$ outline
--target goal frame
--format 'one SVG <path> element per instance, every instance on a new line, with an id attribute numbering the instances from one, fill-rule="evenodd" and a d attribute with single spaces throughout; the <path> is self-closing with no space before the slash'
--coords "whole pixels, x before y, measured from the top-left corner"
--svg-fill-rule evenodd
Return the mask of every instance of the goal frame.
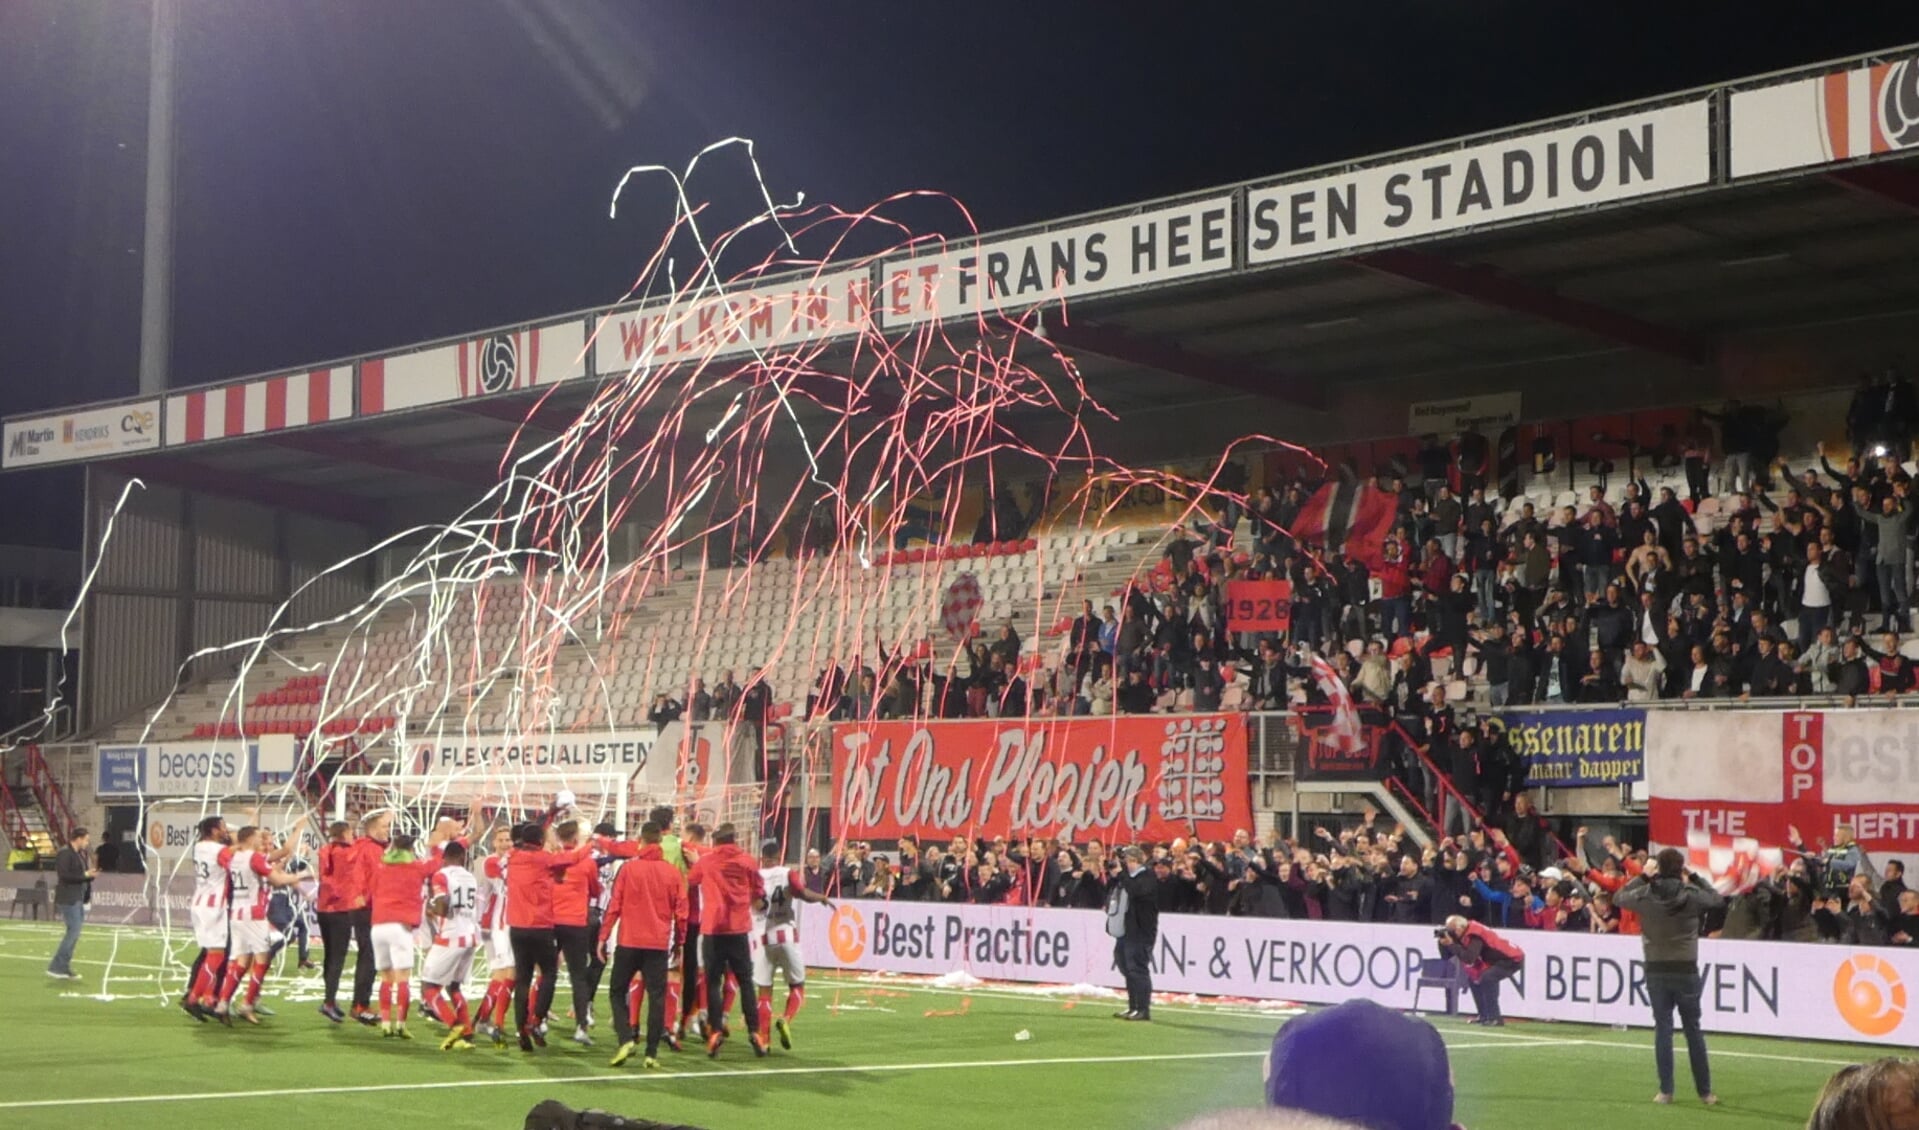
<path id="1" fill-rule="evenodd" d="M 525 800 L 513 797 L 551 799 L 564 789 L 580 796 L 610 797 L 614 826 L 625 827 L 628 814 L 628 776 L 621 773 L 570 773 L 517 773 L 509 779 L 486 781 L 440 774 L 339 774 L 332 781 L 334 821 L 347 820 L 347 795 L 355 786 L 396 794 L 401 798 L 443 805 L 470 807 L 492 804 L 504 807 L 522 805 Z"/>

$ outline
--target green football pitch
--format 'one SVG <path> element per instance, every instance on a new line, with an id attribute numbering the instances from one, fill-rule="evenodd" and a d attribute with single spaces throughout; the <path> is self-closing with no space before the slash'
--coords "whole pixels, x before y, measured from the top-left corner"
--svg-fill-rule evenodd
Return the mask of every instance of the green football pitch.
<path id="1" fill-rule="evenodd" d="M 1205 1003 L 1159 1005 L 1152 1026 L 1119 1023 L 1111 999 L 1057 997 L 993 986 L 963 991 L 821 973 L 795 1028 L 795 1048 L 758 1061 L 737 1038 L 715 1062 L 696 1052 L 666 1053 L 663 1071 L 608 1067 L 610 1032 L 589 1050 L 557 1036 L 541 1054 L 482 1047 L 443 1054 L 434 1025 L 415 1014 L 415 1041 L 392 1042 L 357 1024 L 334 1026 L 316 1014 L 317 978 L 276 974 L 261 1001 L 278 1011 L 258 1027 L 201 1025 L 158 1001 L 159 978 L 177 986 L 182 970 L 162 969 L 160 941 L 150 931 L 88 929 L 76 959 L 81 981 L 53 982 L 43 970 L 57 933 L 45 924 L 0 923 L 0 1012 L 5 1028 L 0 1063 L 0 1128 L 126 1129 L 215 1125 L 416 1126 L 517 1130 L 528 1107 L 543 1098 L 702 1127 L 961 1128 L 1018 1125 L 1166 1128 L 1205 1111 L 1258 1104 L 1262 1057 L 1284 1014 Z M 1820 1085 L 1838 1066 L 1885 1052 L 1843 1045 L 1721 1036 L 1711 1042 L 1721 1107 L 1706 1110 L 1691 1099 L 1681 1050 L 1679 1102 L 1656 1108 L 1648 1032 L 1519 1022 L 1492 1032 L 1440 1017 L 1456 1081 L 1459 1121 L 1470 1130 L 1558 1126 L 1770 1128 L 1802 1126 Z M 1377 1064 L 1382 1084 L 1392 1079 L 1392 1063 Z"/>

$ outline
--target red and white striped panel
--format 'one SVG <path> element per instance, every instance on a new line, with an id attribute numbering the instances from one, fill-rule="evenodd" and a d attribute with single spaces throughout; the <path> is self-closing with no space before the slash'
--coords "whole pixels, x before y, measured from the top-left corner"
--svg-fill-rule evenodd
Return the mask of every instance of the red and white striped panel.
<path id="1" fill-rule="evenodd" d="M 370 415 L 511 392 L 585 376 L 585 323 L 577 319 L 530 328 L 508 331 L 408 353 L 363 361 L 359 373 L 361 415 Z"/>
<path id="2" fill-rule="evenodd" d="M 351 366 L 288 374 L 172 395 L 167 398 L 164 435 L 167 447 L 269 432 L 349 418 L 353 413 Z"/>

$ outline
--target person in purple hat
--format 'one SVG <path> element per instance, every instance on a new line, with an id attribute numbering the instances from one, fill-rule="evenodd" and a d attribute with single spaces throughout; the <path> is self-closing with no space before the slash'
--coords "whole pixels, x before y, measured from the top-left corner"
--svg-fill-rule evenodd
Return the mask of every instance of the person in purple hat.
<path id="1" fill-rule="evenodd" d="M 1358 999 L 1289 1020 L 1275 1036 L 1266 1066 L 1266 1097 L 1271 1106 L 1347 1121 L 1376 1130 L 1458 1130 L 1453 1120 L 1454 1094 L 1447 1050 L 1438 1032 L 1425 1021 L 1394 1012 L 1366 999 Z M 1380 1063 L 1394 1064 L 1390 1076 L 1379 1073 Z"/>

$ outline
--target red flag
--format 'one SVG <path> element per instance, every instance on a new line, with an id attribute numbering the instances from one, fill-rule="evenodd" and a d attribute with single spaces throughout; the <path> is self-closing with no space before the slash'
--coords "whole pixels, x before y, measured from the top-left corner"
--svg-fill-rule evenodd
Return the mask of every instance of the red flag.
<path id="1" fill-rule="evenodd" d="M 1303 543 L 1341 550 L 1376 571 L 1383 563 L 1383 545 L 1398 514 L 1398 496 L 1392 492 L 1379 489 L 1371 483 L 1342 478 L 1322 485 L 1310 498 L 1295 518 L 1290 532 Z"/>
<path id="2" fill-rule="evenodd" d="M 1755 839 L 1748 837 L 1733 837 L 1695 829 L 1688 832 L 1687 860 L 1689 868 L 1705 876 L 1720 895 L 1731 896 L 1748 892 L 1761 881 L 1783 870 L 1783 851 L 1778 848 L 1762 848 Z"/>

